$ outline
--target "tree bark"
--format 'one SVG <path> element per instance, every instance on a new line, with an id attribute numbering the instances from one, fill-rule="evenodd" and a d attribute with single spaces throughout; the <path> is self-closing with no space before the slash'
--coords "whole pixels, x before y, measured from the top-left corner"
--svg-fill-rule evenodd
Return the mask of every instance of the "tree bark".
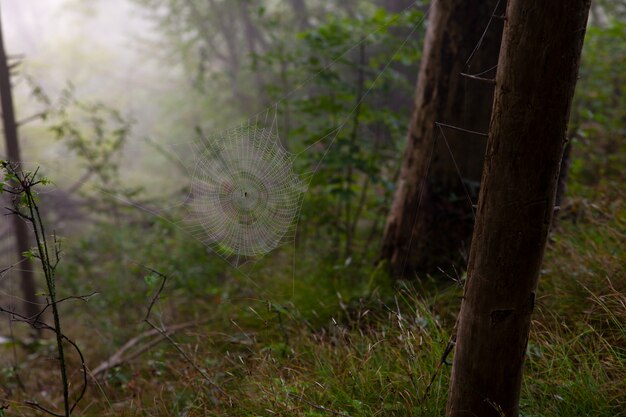
<path id="1" fill-rule="evenodd" d="M 436 0 L 432 5 L 415 96 L 414 109 L 396 191 L 384 232 L 381 259 L 389 260 L 393 275 L 408 275 L 416 271 L 431 271 L 440 266 L 449 265 L 454 258 L 459 258 L 460 248 L 469 243 L 473 223 L 471 203 L 465 198 L 450 202 L 451 191 L 464 197 L 465 191 L 440 131 L 435 124 L 441 122 L 471 130 L 487 132 L 493 96 L 493 85 L 463 77 L 462 72 L 479 73 L 496 66 L 502 27 L 501 21 L 493 21 L 488 31 L 484 31 L 498 1 L 460 0 Z M 463 177 L 478 183 L 481 174 L 486 138 L 448 129 L 445 136 Z M 473 53 L 483 34 L 481 46 Z M 426 178 L 430 169 L 432 174 Z"/>
<path id="2" fill-rule="evenodd" d="M 482 181 L 477 220 L 470 255 L 467 281 L 457 329 L 457 341 L 447 408 L 447 416 L 516 417 L 519 412 L 520 387 L 538 276 L 552 217 L 560 163 L 566 141 L 567 124 L 578 71 L 590 0 L 510 0 L 506 14 L 506 21 L 496 80 L 497 85 Z"/>
<path id="3" fill-rule="evenodd" d="M 10 71 L 4 46 L 3 32 L 0 18 L 0 97 L 4 130 L 7 152 L 7 157 L 10 162 L 21 164 L 20 148 L 13 104 L 12 89 L 10 78 Z M 35 316 L 39 311 L 37 302 L 35 281 L 30 260 L 24 260 L 20 267 L 21 273 L 21 285 L 24 301 L 24 310 L 27 315 L 31 317 Z M 23 253 L 31 249 L 28 229 L 25 222 L 18 216 L 14 215 L 12 218 L 15 237 L 15 247 L 18 259 L 23 260 Z"/>

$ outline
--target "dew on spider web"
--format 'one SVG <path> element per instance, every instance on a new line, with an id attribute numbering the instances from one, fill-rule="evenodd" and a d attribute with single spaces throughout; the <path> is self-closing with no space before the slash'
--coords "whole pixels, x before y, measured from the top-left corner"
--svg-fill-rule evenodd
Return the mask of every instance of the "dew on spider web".
<path id="1" fill-rule="evenodd" d="M 292 169 L 292 156 L 281 145 L 275 132 L 268 128 L 246 125 L 202 140 L 195 150 L 195 165 L 191 182 L 191 194 L 188 204 L 190 211 L 187 221 L 190 232 L 220 256 L 253 257 L 266 254 L 291 238 L 305 186 L 301 179 Z"/>

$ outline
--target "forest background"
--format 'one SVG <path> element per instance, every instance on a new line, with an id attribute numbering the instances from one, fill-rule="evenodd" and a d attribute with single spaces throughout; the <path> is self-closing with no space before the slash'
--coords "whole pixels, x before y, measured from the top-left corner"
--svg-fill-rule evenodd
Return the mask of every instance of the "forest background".
<path id="1" fill-rule="evenodd" d="M 60 304 L 65 333 L 81 347 L 94 380 L 75 415 L 288 415 L 443 415 L 450 368 L 442 362 L 459 308 L 468 246 L 460 245 L 445 259 L 401 278 L 390 277 L 380 257 L 381 241 L 404 148 L 424 39 L 426 5 L 399 0 L 327 2 L 148 0 L 60 1 L 38 3 L 2 1 L 4 43 L 16 66 L 13 80 L 23 159 L 31 168 L 38 166 L 53 183 L 42 188 L 39 203 L 49 229 L 63 237 L 63 251 L 57 274 L 59 297 L 90 295 Z M 543 263 L 522 391 L 522 416 L 622 415 L 624 409 L 626 322 L 624 162 L 626 106 L 626 6 L 617 0 L 593 3 L 568 134 L 571 144 L 565 191 Z M 294 169 L 302 173 L 324 157 L 303 199 L 296 238 L 241 270 L 210 251 L 178 225 L 189 184 L 193 153 L 189 145 L 200 132 L 214 133 L 246 122 L 256 113 L 275 117 L 282 144 L 293 153 L 303 152 Z M 54 409 L 62 398 L 51 339 L 34 337 L 29 327 L 5 318 L 2 323 L 1 404 L 6 415 L 33 415 L 30 400 Z M 20 268 L 7 216 L 0 221 L 0 273 L 3 305 L 21 305 Z M 458 217 L 471 224 L 472 209 L 457 188 L 438 190 Z M 80 386 L 80 363 L 73 353 L 68 353 L 70 387 Z M 471 178 L 461 178 L 475 201 L 479 185 Z M 329 140 L 318 142 L 342 124 L 328 153 Z M 42 278 L 37 276 L 38 293 L 44 291 Z"/>

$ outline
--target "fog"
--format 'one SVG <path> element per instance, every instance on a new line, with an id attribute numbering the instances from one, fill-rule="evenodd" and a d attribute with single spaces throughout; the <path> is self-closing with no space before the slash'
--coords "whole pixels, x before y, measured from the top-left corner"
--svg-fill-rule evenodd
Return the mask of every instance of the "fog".
<path id="1" fill-rule="evenodd" d="M 172 126 L 179 124 L 180 112 L 171 112 L 171 91 L 186 88 L 181 69 L 175 57 L 165 57 L 159 53 L 159 39 L 155 24 L 146 17 L 146 12 L 127 0 L 0 0 L 5 46 L 8 54 L 22 57 L 22 62 L 13 78 L 17 120 L 36 114 L 44 108 L 32 95 L 32 87 L 22 78 L 25 73 L 54 101 L 70 83 L 75 88 L 75 97 L 84 102 L 91 103 L 100 102 L 121 112 L 124 117 L 133 121 L 131 133 L 124 151 L 124 158 L 133 162 L 123 165 L 122 173 L 133 185 L 149 183 L 148 192 L 153 188 L 167 187 L 167 183 L 155 185 L 154 175 L 163 176 L 165 181 L 176 170 L 161 166 L 168 162 L 145 142 L 146 137 L 164 144 L 189 139 L 171 137 Z M 72 183 L 80 174 L 80 168 L 72 161 L 64 161 L 69 155 L 54 141 L 48 125 L 36 121 L 20 128 L 23 160 L 39 166 L 59 166 L 56 170 L 48 169 L 48 174 L 61 184 Z"/>
<path id="2" fill-rule="evenodd" d="M 81 94 L 87 95 L 90 100 L 102 100 L 121 107 L 123 111 L 132 112 L 135 117 L 142 117 L 145 94 L 164 92 L 159 86 L 156 61 L 147 53 L 145 45 L 154 37 L 149 23 L 128 0 L 54 0 L 26 1 L 2 0 L 2 14 L 7 52 L 14 54 L 23 54 L 25 59 L 23 70 L 34 78 L 53 94 L 59 90 L 70 80 Z"/>

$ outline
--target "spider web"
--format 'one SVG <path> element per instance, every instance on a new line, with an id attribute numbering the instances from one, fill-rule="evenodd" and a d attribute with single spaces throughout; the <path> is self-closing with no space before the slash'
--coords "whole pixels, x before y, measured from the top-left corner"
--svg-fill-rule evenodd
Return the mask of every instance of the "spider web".
<path id="1" fill-rule="evenodd" d="M 242 259 L 246 260 L 264 255 L 286 242 L 294 240 L 298 218 L 304 194 L 311 179 L 332 147 L 338 135 L 407 42 L 426 17 L 425 12 L 379 72 L 357 103 L 331 132 L 317 140 L 298 154 L 291 154 L 282 146 L 275 128 L 278 106 L 324 71 L 321 70 L 275 103 L 274 117 L 268 128 L 267 113 L 264 122 L 259 120 L 260 113 L 245 124 L 209 137 L 202 137 L 193 149 L 195 158 L 191 175 L 190 191 L 186 206 L 190 210 L 184 222 L 186 231 L 236 268 Z M 324 140 L 330 141 L 312 172 L 307 172 L 305 181 L 293 171 L 293 162 L 302 153 Z M 326 67 L 328 68 L 379 30 L 378 28 L 345 51 Z"/>
<path id="2" fill-rule="evenodd" d="M 193 153 L 193 162 L 184 162 L 188 157 L 173 150 L 177 145 L 190 146 L 190 142 L 170 143 L 173 158 L 188 171 L 189 185 L 189 194 L 184 202 L 168 207 L 172 208 L 182 206 L 187 213 L 182 221 L 176 220 L 161 207 L 145 206 L 103 189 L 97 191 L 169 222 L 185 231 L 235 268 L 249 259 L 261 257 L 285 243 L 294 241 L 300 209 L 304 195 L 313 176 L 332 147 L 339 134 L 382 75 L 392 63 L 394 58 L 424 21 L 428 10 L 416 23 L 390 59 L 384 64 L 367 90 L 355 105 L 340 122 L 338 126 L 297 154 L 290 153 L 282 146 L 276 126 L 276 116 L 279 104 L 285 101 L 376 33 L 394 23 L 398 18 L 392 19 L 365 36 L 345 50 L 318 72 L 305 80 L 275 103 L 273 120 L 268 124 L 268 117 L 271 107 L 251 118 L 242 125 L 209 136 L 203 135 L 191 145 Z M 322 141 L 328 141 L 322 156 L 312 171 L 301 175 L 294 172 L 293 165 L 297 157 Z M 401 14 L 416 6 L 411 3 Z M 259 116 L 265 112 L 265 121 Z"/>
<path id="3" fill-rule="evenodd" d="M 264 255 L 292 238 L 296 221 L 306 187 L 305 182 L 293 171 L 293 155 L 286 151 L 281 144 L 277 132 L 271 127 L 263 127 L 256 121 L 220 133 L 214 136 L 204 137 L 194 147 L 195 158 L 187 204 L 188 213 L 184 223 L 188 232 L 217 254 L 226 259 L 236 256 L 238 260 Z"/>

